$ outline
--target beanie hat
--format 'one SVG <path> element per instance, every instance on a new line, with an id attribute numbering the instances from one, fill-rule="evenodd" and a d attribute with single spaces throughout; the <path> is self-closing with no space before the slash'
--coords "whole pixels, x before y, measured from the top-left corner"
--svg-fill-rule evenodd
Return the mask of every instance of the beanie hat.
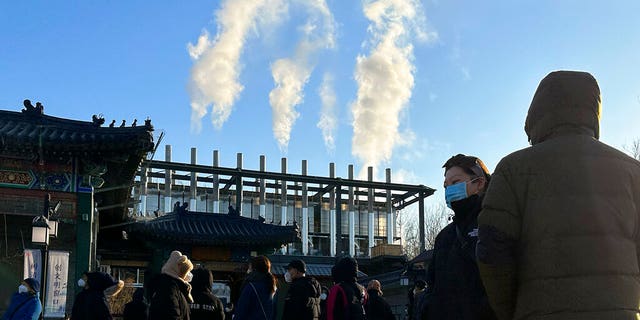
<path id="1" fill-rule="evenodd" d="M 185 280 L 187 274 L 193 269 L 193 265 L 186 255 L 184 255 L 179 251 L 172 251 L 168 259 L 164 265 L 161 270 L 163 274 L 164 273 L 180 279 Z"/>
<path id="2" fill-rule="evenodd" d="M 348 282 L 355 282 L 357 276 L 358 270 L 358 265 L 357 261 L 353 258 L 349 257 L 345 257 L 340 259 L 335 266 L 335 269 L 331 270 L 334 272 L 334 280 L 337 282 L 347 281 Z"/>
<path id="3" fill-rule="evenodd" d="M 40 290 L 40 285 L 39 281 L 33 278 L 27 278 L 23 280 L 34 292 L 39 292 Z"/>
<path id="4" fill-rule="evenodd" d="M 306 273 L 306 265 L 304 261 L 298 259 L 294 259 L 296 260 L 292 260 L 287 266 L 287 269 L 293 268 L 302 273 Z"/>

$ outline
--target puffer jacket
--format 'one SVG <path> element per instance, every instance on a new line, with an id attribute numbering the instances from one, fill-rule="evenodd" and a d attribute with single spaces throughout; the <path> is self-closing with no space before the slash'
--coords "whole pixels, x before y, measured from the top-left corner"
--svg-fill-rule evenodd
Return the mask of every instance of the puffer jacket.
<path id="1" fill-rule="evenodd" d="M 190 296 L 191 287 L 188 283 L 167 274 L 163 273 L 155 278 L 150 286 L 151 299 L 149 309 L 149 319 L 158 320 L 190 320 L 190 304 L 191 294 Z"/>
<path id="2" fill-rule="evenodd" d="M 596 81 L 589 73 L 560 71 L 549 74 L 539 85 L 529 110 L 525 128 L 532 146 L 509 155 L 501 160 L 494 173 L 483 203 L 483 209 L 479 216 L 479 241 L 477 245 L 477 254 L 482 279 L 490 301 L 499 319 L 543 319 L 547 320 L 596 319 L 635 319 L 639 316 L 640 286 L 639 254 L 640 246 L 640 162 L 599 141 L 600 93 Z"/>

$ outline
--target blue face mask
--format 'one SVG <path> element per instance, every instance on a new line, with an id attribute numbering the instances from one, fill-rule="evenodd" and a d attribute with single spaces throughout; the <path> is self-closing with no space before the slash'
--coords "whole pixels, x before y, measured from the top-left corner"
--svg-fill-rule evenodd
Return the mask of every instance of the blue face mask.
<path id="1" fill-rule="evenodd" d="M 452 208 L 450 203 L 457 201 L 465 199 L 469 196 L 467 193 L 467 183 L 472 182 L 479 178 L 477 177 L 470 180 L 457 183 L 445 187 L 445 200 L 448 208 Z"/>

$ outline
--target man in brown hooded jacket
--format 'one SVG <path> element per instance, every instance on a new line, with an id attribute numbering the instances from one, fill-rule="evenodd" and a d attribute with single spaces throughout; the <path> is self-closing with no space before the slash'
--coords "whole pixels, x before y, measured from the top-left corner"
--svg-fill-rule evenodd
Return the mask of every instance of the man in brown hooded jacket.
<path id="1" fill-rule="evenodd" d="M 542 80 L 535 94 L 528 113 L 525 129 L 532 146 L 509 155 L 501 160 L 494 173 L 479 218 L 479 238 L 477 253 L 481 275 L 489 299 L 499 319 L 563 319 L 637 319 L 640 314 L 640 272 L 639 268 L 640 246 L 640 162 L 599 141 L 600 93 L 596 80 L 589 73 L 558 71 L 550 74 Z"/>

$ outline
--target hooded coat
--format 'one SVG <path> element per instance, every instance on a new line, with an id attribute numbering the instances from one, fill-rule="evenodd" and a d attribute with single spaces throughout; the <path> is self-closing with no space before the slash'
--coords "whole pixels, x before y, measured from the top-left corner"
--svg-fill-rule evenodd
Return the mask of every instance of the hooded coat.
<path id="1" fill-rule="evenodd" d="M 560 71 L 550 74 L 542 80 L 533 98 L 526 122 L 525 129 L 532 146 L 508 155 L 500 161 L 492 177 L 479 218 L 479 241 L 477 245 L 477 254 L 482 279 L 491 303 L 499 319 L 564 319 L 635 319 L 639 315 L 640 287 L 639 253 L 640 247 L 640 162 L 599 141 L 600 93 L 595 79 L 589 73 Z"/>
<path id="2" fill-rule="evenodd" d="M 205 269 L 197 269 L 193 271 L 193 280 L 191 281 L 192 289 L 192 294 L 194 302 L 190 304 L 190 320 L 224 320 L 225 318 L 224 308 L 220 299 L 212 293 L 213 279 L 211 272 Z"/>
<path id="3" fill-rule="evenodd" d="M 91 272 L 86 274 L 88 288 L 84 289 L 77 295 L 72 308 L 72 320 L 112 320 L 108 302 L 104 292 L 105 290 L 118 284 L 110 275 L 102 272 Z"/>

